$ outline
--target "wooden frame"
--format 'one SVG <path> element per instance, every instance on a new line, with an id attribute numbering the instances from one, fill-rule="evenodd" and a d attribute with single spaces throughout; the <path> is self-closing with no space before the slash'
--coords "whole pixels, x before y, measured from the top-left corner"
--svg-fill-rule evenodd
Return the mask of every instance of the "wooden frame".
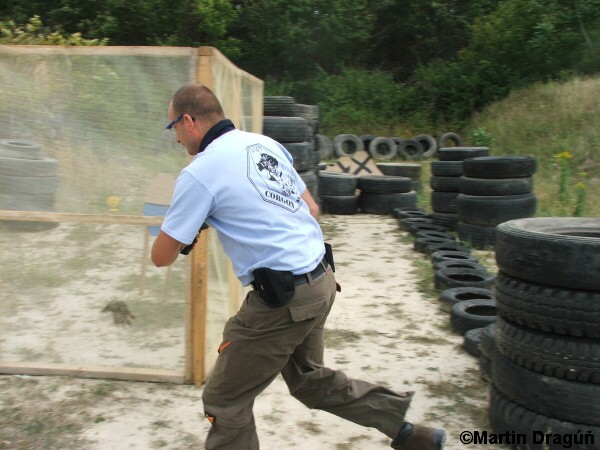
<path id="1" fill-rule="evenodd" d="M 234 66 L 218 49 L 210 47 L 189 48 L 185 47 L 130 47 L 108 46 L 79 47 L 4 45 L 0 46 L 2 54 L 71 55 L 175 56 L 188 57 L 191 61 L 189 79 L 204 84 L 213 90 L 223 105 L 226 114 L 239 129 L 262 133 L 263 81 Z M 0 360 L 0 373 L 34 375 L 62 375 L 89 378 L 107 378 L 129 380 L 202 384 L 206 377 L 206 318 L 208 298 L 208 287 L 209 229 L 201 234 L 198 243 L 189 258 L 190 282 L 185 304 L 185 361 L 183 373 L 177 371 L 118 367 L 78 366 L 62 364 L 13 362 Z M 110 215 L 28 211 L 0 211 L 0 220 L 89 224 L 115 224 L 149 226 L 162 224 L 164 218 L 159 216 Z M 229 298 L 221 300 L 230 302 L 229 312 L 233 314 L 241 299 L 241 286 L 230 263 L 228 271 Z M 251 105 L 250 115 L 244 109 L 243 100 Z M 247 97 L 241 98 L 245 91 Z"/>

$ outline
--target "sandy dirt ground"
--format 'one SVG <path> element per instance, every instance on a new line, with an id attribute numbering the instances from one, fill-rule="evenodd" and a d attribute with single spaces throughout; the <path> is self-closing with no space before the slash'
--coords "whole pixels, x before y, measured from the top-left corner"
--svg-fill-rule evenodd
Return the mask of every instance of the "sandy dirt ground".
<path id="1" fill-rule="evenodd" d="M 426 260 L 426 256 L 413 250 L 412 241 L 407 233 L 399 230 L 395 219 L 370 215 L 322 216 L 321 223 L 327 240 L 334 246 L 337 278 L 342 287 L 328 321 L 325 359 L 328 366 L 345 371 L 348 376 L 380 384 L 397 391 L 412 390 L 417 391 L 406 419 L 445 427 L 448 433 L 446 448 L 452 450 L 476 447 L 461 444 L 459 437 L 462 430 L 490 430 L 487 422 L 488 384 L 481 379 L 477 360 L 462 349 L 463 337 L 451 331 L 449 314 L 443 311 L 434 293 L 422 293 L 426 268 L 416 262 Z M 0 376 L 0 448 L 115 450 L 120 449 L 201 449 L 209 426 L 203 415 L 201 398 L 202 389 L 194 386 L 54 377 Z M 279 377 L 256 399 L 255 412 L 261 448 L 269 450 L 281 449 L 370 450 L 389 448 L 389 439 L 374 429 L 364 428 L 321 411 L 308 409 L 288 394 L 283 378 Z M 73 351 L 86 353 L 85 347 L 102 347 L 101 343 L 73 343 Z M 114 324 L 116 337 L 124 332 Z M 23 337 L 18 340 L 21 347 L 26 344 Z M 162 339 L 170 339 L 168 332 Z M 31 344 L 42 349 L 39 343 Z"/>

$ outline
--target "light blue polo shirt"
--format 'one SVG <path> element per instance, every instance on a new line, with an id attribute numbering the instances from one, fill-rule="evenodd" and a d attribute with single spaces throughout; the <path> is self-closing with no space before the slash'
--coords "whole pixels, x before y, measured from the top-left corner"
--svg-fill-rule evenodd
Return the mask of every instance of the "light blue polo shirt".
<path id="1" fill-rule="evenodd" d="M 253 281 L 252 271 L 257 268 L 265 267 L 277 270 L 288 270 L 296 274 L 306 273 L 314 269 L 324 256 L 324 242 L 320 226 L 310 213 L 307 205 L 300 197 L 307 187 L 293 167 L 292 157 L 282 145 L 266 136 L 233 129 L 217 138 L 182 171 L 176 181 L 173 198 L 161 228 L 167 234 L 178 241 L 188 245 L 192 242 L 201 225 L 205 222 L 216 231 L 226 253 L 231 260 L 236 274 L 244 286 Z"/>

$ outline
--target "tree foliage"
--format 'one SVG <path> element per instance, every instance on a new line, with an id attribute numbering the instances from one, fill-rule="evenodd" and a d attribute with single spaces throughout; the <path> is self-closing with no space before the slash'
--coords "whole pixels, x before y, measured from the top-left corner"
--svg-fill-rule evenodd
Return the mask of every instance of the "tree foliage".
<path id="1" fill-rule="evenodd" d="M 600 0 L 201 0 L 182 0 L 178 3 L 159 0 L 14 0 L 0 4 L 0 21 L 4 21 L 3 42 L 74 44 L 109 41 L 111 45 L 131 45 L 216 46 L 240 67 L 267 80 L 267 90 L 288 89 L 300 102 L 325 103 L 327 112 L 335 99 L 343 110 L 351 98 L 374 109 L 371 113 L 388 117 L 399 115 L 440 123 L 462 121 L 488 103 L 504 96 L 513 89 L 534 82 L 565 78 L 577 74 L 587 74 L 600 72 Z M 351 114 L 350 107 L 346 111 L 336 110 L 342 117 Z M 39 16 L 38 22 L 26 23 L 33 16 Z M 386 93 L 382 96 L 374 93 L 378 89 Z M 400 103 L 392 106 L 388 98 Z M 27 31 L 33 25 L 37 31 Z"/>

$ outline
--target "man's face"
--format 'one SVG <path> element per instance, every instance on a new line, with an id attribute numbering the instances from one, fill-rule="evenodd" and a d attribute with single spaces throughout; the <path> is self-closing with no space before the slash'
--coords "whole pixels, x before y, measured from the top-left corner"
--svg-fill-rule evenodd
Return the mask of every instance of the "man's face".
<path id="1" fill-rule="evenodd" d="M 188 123 L 191 119 L 189 115 L 186 114 L 173 125 L 171 130 L 175 136 L 176 141 L 184 147 L 190 155 L 194 155 L 198 153 L 199 144 L 194 133 L 190 132 Z M 172 105 L 169 103 L 168 112 L 169 121 L 173 121 L 179 117 L 173 112 Z"/>

